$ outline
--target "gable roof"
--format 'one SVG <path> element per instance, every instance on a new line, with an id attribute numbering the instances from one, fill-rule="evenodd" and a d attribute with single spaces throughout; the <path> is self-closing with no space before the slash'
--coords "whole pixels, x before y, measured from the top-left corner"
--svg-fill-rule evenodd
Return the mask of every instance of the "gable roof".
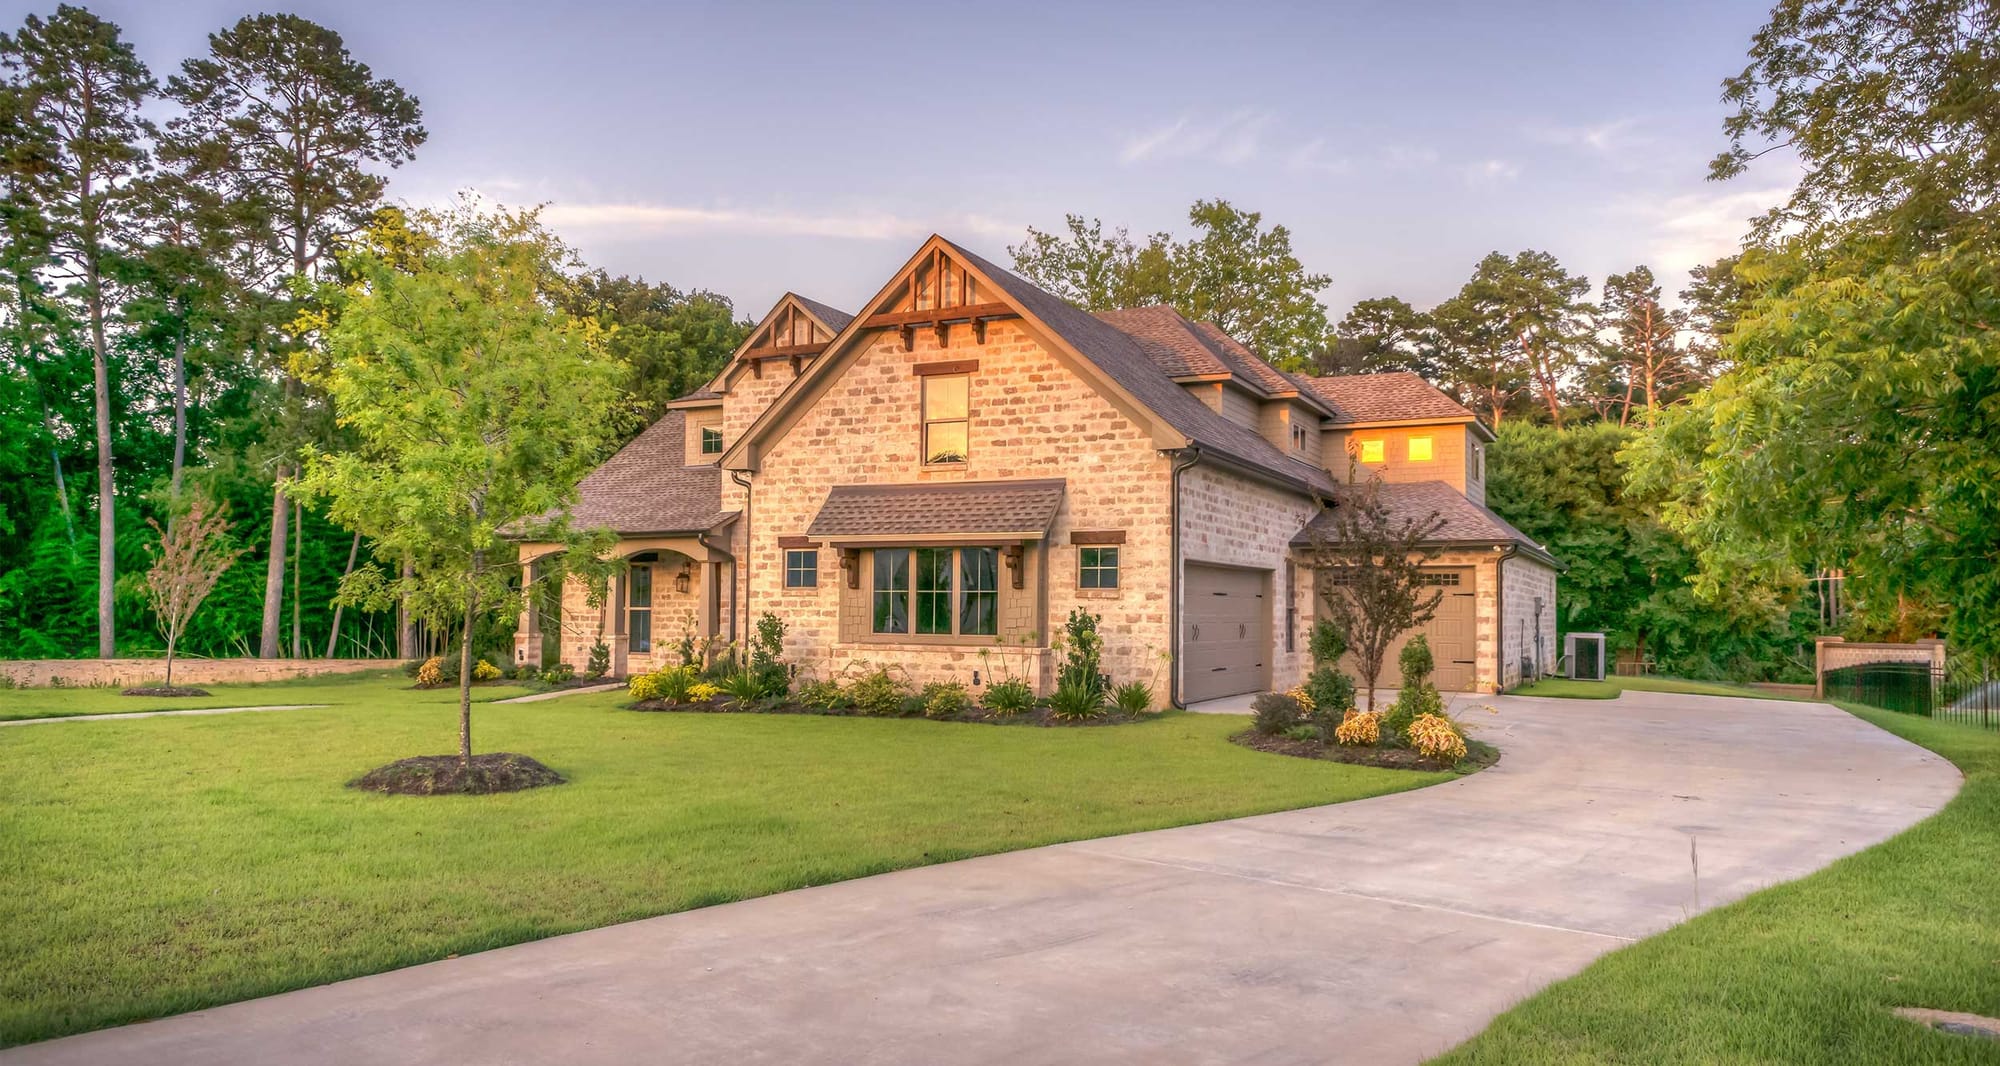
<path id="1" fill-rule="evenodd" d="M 1225 377 L 1265 398 L 1299 397 L 1311 407 L 1330 417 L 1334 412 L 1319 397 L 1303 389 L 1296 378 L 1274 368 L 1212 322 L 1191 321 L 1166 304 L 1096 312 L 1094 316 L 1132 337 L 1160 368 L 1176 380 Z"/>
<path id="2" fill-rule="evenodd" d="M 1547 549 L 1486 507 L 1441 480 L 1410 483 L 1378 483 L 1379 498 L 1393 522 L 1422 521 L 1435 513 L 1444 523 L 1427 543 L 1442 545 L 1515 544 L 1525 553 L 1553 566 L 1562 566 Z M 1331 508 L 1320 513 L 1294 536 L 1292 546 L 1305 548 L 1335 532 L 1336 514 Z"/>
<path id="3" fill-rule="evenodd" d="M 1474 422 L 1490 441 L 1492 435 L 1474 413 L 1415 373 L 1406 370 L 1376 373 L 1297 378 L 1300 382 L 1333 407 L 1335 425 L 1353 425 L 1431 421 Z"/>
<path id="4" fill-rule="evenodd" d="M 685 412 L 672 409 L 584 479 L 579 486 L 579 498 L 570 511 L 570 524 L 581 529 L 609 529 L 622 534 L 692 533 L 710 530 L 737 513 L 721 509 L 720 472 L 715 464 L 688 466 L 685 462 Z"/>
<path id="5" fill-rule="evenodd" d="M 735 373 L 750 361 L 761 340 L 767 340 L 777 333 L 779 324 L 789 324 L 791 333 L 797 333 L 796 320 L 785 318 L 787 314 L 803 314 L 811 324 L 816 326 L 815 335 L 822 334 L 828 344 L 851 323 L 855 316 L 826 304 L 788 291 L 777 300 L 769 311 L 756 322 L 714 377 L 704 386 L 671 402 L 678 404 L 698 405 L 703 402 L 718 401 L 726 393 Z"/>
<path id="6" fill-rule="evenodd" d="M 794 293 L 790 294 L 812 317 L 816 319 L 833 334 L 838 334 L 854 319 L 854 315 L 821 302 Z"/>
<path id="7" fill-rule="evenodd" d="M 807 534 L 817 538 L 983 534 L 1039 537 L 1052 527 L 1064 496 L 1066 482 L 1060 479 L 938 483 L 842 485 L 834 487 L 810 525 Z"/>

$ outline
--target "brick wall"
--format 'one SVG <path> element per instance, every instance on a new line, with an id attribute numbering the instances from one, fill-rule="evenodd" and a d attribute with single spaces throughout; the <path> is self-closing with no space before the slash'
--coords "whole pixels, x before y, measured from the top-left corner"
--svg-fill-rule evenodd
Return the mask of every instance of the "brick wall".
<path id="1" fill-rule="evenodd" d="M 1538 630 L 1540 637 L 1540 668 L 1545 673 L 1552 672 L 1562 652 L 1556 637 L 1556 571 L 1538 560 L 1517 555 L 1504 562 L 1504 618 L 1502 626 L 1501 679 L 1504 688 L 1524 681 L 1520 664 L 1524 658 L 1532 660 L 1537 656 L 1535 640 Z M 1536 623 L 1535 600 L 1538 596 L 1543 604 L 1538 628 Z"/>
<path id="2" fill-rule="evenodd" d="M 398 660 L 357 659 L 176 659 L 174 666 L 175 685 L 194 685 L 263 682 L 392 668 L 402 665 Z M 160 684 L 164 676 L 164 659 L 127 659 L 79 660 L 21 660 L 0 662 L 0 675 L 23 687 L 52 685 L 129 687 Z"/>

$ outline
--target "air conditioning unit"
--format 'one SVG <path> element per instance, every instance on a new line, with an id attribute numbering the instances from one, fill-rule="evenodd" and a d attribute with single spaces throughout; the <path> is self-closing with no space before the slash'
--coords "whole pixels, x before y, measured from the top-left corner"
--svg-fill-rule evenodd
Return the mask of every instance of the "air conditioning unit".
<path id="1" fill-rule="evenodd" d="M 1569 679 L 1599 681 L 1605 679 L 1605 654 L 1606 640 L 1604 634 L 1573 632 L 1565 635 L 1565 651 L 1566 675 Z"/>

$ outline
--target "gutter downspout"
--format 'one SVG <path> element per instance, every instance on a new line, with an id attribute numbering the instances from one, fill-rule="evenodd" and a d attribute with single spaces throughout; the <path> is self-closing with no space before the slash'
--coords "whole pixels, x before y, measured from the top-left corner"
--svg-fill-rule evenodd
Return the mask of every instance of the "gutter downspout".
<path id="1" fill-rule="evenodd" d="M 1499 660 L 1496 664 L 1496 688 L 1498 693 L 1505 693 L 1506 648 L 1504 638 L 1506 609 L 1504 595 L 1504 563 L 1518 552 L 1518 544 L 1509 543 L 1500 552 L 1496 565 L 1495 588 L 1496 616 L 1496 647 Z M 1526 683 L 1527 678 L 1523 678 L 1521 682 Z"/>
<path id="2" fill-rule="evenodd" d="M 1200 446 L 1191 444 L 1175 453 L 1176 460 L 1171 472 L 1170 487 L 1170 650 L 1169 705 L 1175 709 L 1186 709 L 1182 697 L 1181 670 L 1181 601 L 1182 567 L 1180 487 L 1181 475 L 1199 463 L 1202 457 Z"/>
<path id="3" fill-rule="evenodd" d="M 750 473 L 738 470 L 730 473 L 731 480 L 746 491 L 743 513 L 743 526 L 746 538 L 746 547 L 752 544 L 753 528 L 753 495 Z M 751 593 L 747 566 L 741 560 L 735 560 L 733 568 L 740 571 L 743 594 L 743 614 L 747 615 L 751 609 Z M 737 640 L 739 616 L 736 610 L 736 597 L 737 581 L 731 580 L 731 613 L 730 640 L 733 645 Z M 753 553 L 746 551 L 746 558 Z"/>

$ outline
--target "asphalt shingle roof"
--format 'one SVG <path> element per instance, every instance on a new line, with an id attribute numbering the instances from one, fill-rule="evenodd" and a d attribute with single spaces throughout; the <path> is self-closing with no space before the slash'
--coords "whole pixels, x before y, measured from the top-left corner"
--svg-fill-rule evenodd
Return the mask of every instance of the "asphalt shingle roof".
<path id="1" fill-rule="evenodd" d="M 855 316 L 826 304 L 793 293 L 793 296 L 812 314 L 836 334 L 845 329 Z"/>
<path id="2" fill-rule="evenodd" d="M 812 537 L 905 536 L 944 534 L 1041 534 L 1051 528 L 1064 495 L 1065 481 L 1058 479 L 975 482 L 853 485 L 835 486 L 807 531 Z"/>
<path id="3" fill-rule="evenodd" d="M 1335 410 L 1335 423 L 1358 423 L 1428 419 L 1474 419 L 1473 413 L 1415 373 L 1403 371 L 1381 373 L 1297 378 Z"/>
<path id="4" fill-rule="evenodd" d="M 1423 521 L 1435 513 L 1443 524 L 1430 540 L 1440 543 L 1488 544 L 1513 543 L 1550 562 L 1555 562 L 1546 549 L 1489 509 L 1474 501 L 1446 482 L 1433 480 L 1411 483 L 1381 483 L 1378 487 L 1379 497 L 1394 522 Z M 1334 534 L 1336 518 L 1334 510 L 1330 509 L 1320 513 L 1294 536 L 1291 544 L 1296 547 L 1309 546 Z"/>
<path id="5" fill-rule="evenodd" d="M 579 486 L 579 499 L 570 512 L 571 523 L 582 530 L 607 528 L 623 534 L 700 532 L 714 527 L 736 512 L 722 510 L 720 502 L 720 472 L 715 464 L 688 466 L 685 462 L 685 413 L 671 410 L 584 479 Z"/>

